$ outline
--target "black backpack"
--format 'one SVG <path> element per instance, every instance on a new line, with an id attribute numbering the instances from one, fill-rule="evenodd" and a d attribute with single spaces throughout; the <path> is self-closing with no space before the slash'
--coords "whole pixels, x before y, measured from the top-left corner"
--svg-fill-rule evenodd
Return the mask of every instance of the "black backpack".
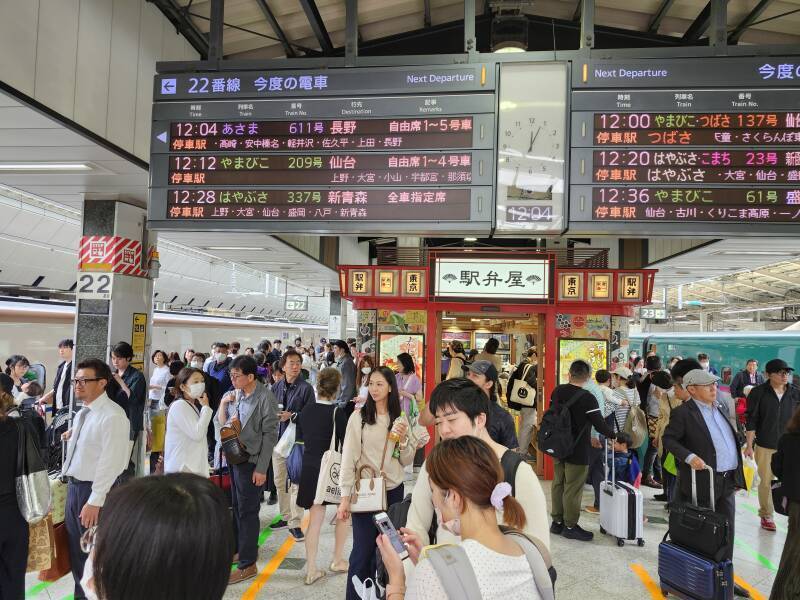
<path id="1" fill-rule="evenodd" d="M 572 429 L 572 419 L 570 408 L 577 402 L 584 390 L 582 390 L 565 403 L 558 402 L 554 404 L 544 413 L 537 437 L 538 446 L 540 451 L 558 460 L 563 460 L 571 456 L 581 436 L 574 436 Z"/>

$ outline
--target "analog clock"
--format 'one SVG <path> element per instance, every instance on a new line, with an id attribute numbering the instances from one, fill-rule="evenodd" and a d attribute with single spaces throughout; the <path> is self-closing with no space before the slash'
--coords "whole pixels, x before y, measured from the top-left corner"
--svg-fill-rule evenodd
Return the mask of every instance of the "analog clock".
<path id="1" fill-rule="evenodd" d="M 561 234 L 565 225 L 565 194 L 568 69 L 566 63 L 505 63 L 500 66 L 497 162 L 497 233 L 510 233 L 531 232 L 538 234 Z"/>

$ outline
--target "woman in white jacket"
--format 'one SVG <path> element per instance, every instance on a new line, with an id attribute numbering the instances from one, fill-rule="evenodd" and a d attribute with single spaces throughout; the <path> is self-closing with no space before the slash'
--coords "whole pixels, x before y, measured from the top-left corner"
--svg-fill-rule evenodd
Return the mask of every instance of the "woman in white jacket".
<path id="1" fill-rule="evenodd" d="M 179 391 L 179 397 L 171 404 L 168 412 L 165 445 L 164 472 L 190 472 L 205 477 L 209 475 L 207 431 L 213 413 L 209 405 L 202 371 L 194 368 L 183 368 L 175 379 L 175 386 Z"/>

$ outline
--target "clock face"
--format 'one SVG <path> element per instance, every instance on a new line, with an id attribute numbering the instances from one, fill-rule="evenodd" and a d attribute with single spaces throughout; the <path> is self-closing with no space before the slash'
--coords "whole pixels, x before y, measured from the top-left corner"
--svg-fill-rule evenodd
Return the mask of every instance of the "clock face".
<path id="1" fill-rule="evenodd" d="M 564 207 L 568 72 L 566 63 L 507 63 L 500 66 L 500 90 L 498 138 L 497 232 L 531 232 L 543 234 L 561 234 L 565 225 L 565 211 Z"/>

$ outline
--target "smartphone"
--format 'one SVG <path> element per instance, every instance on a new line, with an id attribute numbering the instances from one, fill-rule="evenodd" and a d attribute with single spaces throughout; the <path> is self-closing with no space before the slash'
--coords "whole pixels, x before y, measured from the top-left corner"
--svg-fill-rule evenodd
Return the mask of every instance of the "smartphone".
<path id="1" fill-rule="evenodd" d="M 400 535 L 386 512 L 380 512 L 373 516 L 374 523 L 380 532 L 388 537 L 393 547 L 397 552 L 401 559 L 405 559 L 409 556 L 406 548 L 400 537 Z"/>

